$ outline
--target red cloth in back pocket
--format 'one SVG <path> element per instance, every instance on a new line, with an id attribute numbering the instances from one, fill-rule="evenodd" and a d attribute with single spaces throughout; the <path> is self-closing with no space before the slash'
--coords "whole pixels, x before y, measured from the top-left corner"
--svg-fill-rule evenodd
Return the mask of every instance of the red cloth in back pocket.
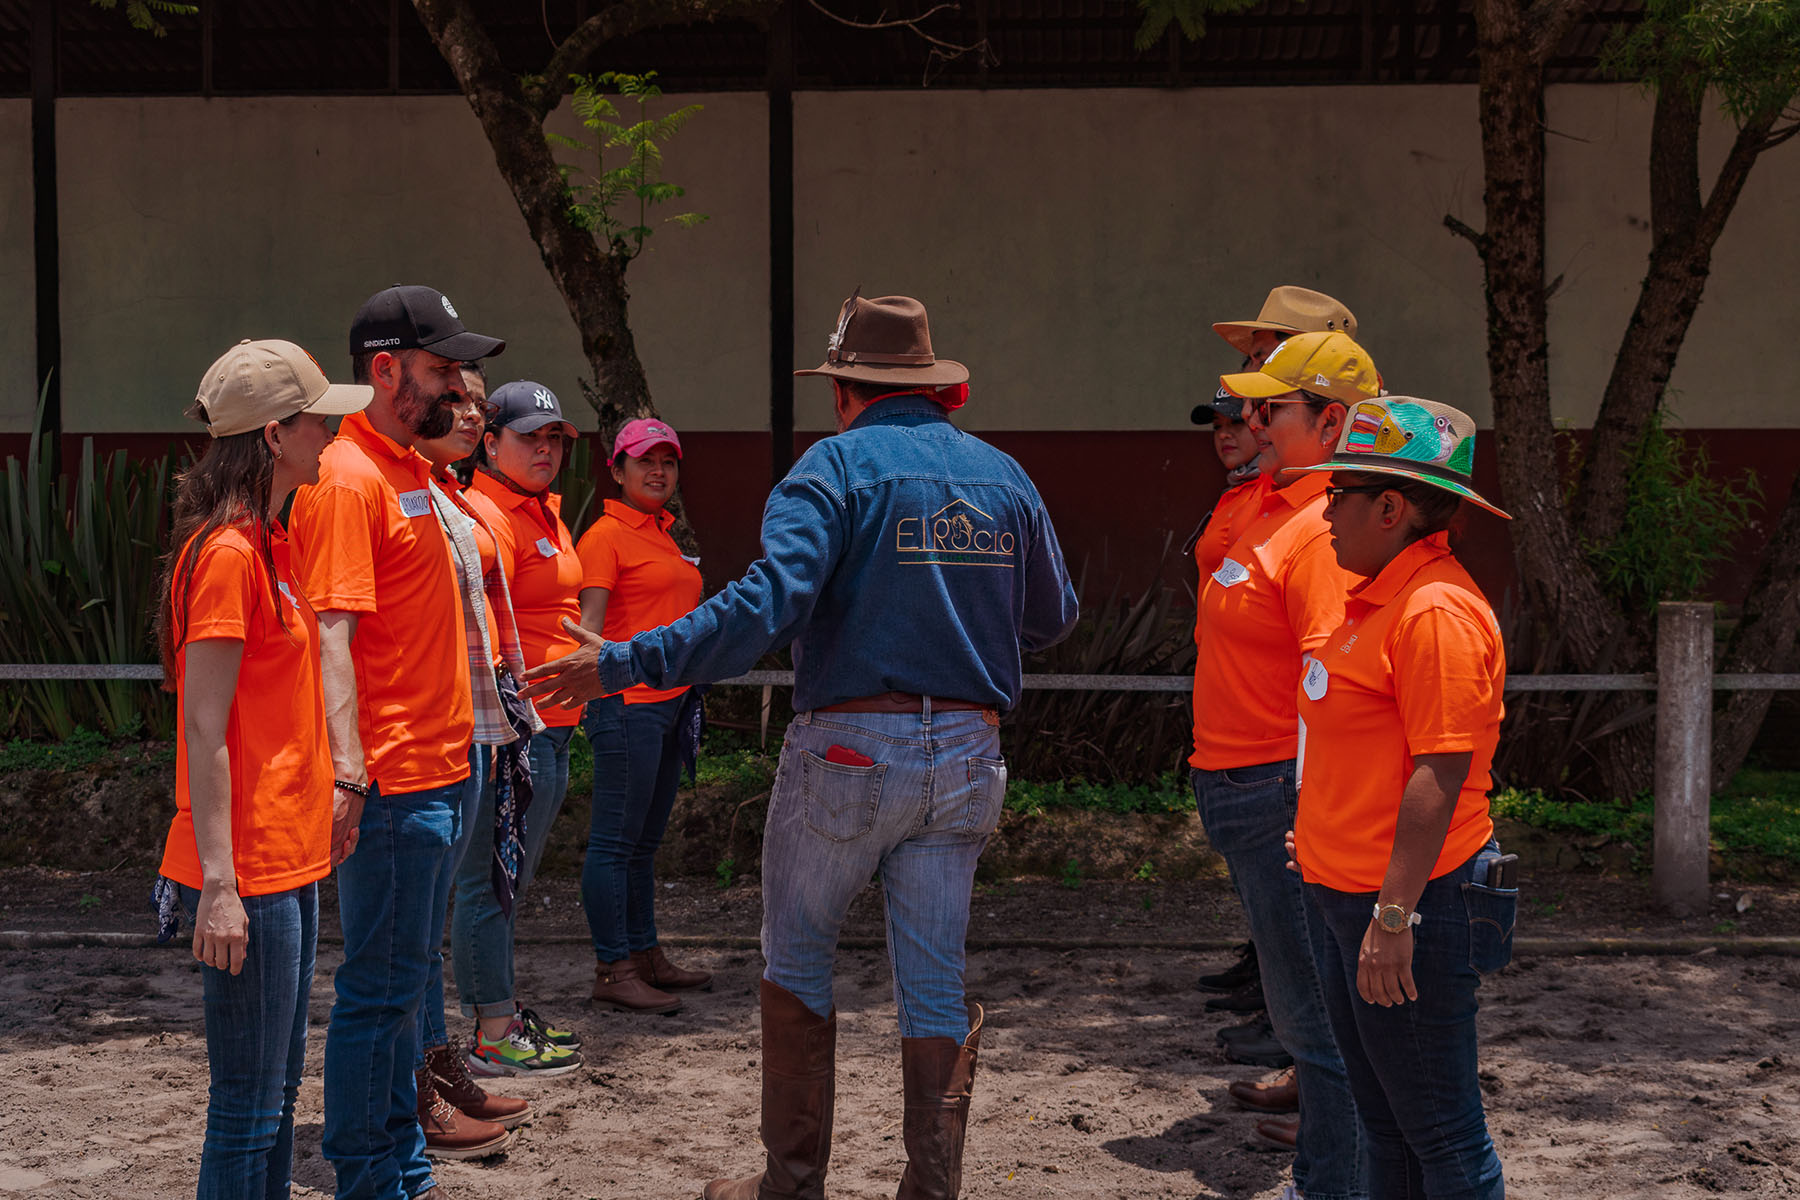
<path id="1" fill-rule="evenodd" d="M 835 744 L 829 747 L 824 757 L 826 761 L 834 764 L 867 767 L 875 765 L 873 759 L 856 751 L 843 746 Z"/>

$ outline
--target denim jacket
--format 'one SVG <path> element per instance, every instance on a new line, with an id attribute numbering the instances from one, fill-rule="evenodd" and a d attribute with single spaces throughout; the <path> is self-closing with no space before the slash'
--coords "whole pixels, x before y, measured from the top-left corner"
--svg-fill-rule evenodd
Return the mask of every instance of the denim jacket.
<path id="1" fill-rule="evenodd" d="M 961 699 L 1010 710 L 1021 690 L 1021 652 L 1049 647 L 1067 635 L 1077 619 L 1077 600 L 1049 517 L 1033 484 L 1014 459 L 955 427 L 934 400 L 904 395 L 866 409 L 847 431 L 812 446 L 773 491 L 764 509 L 761 558 L 741 577 L 678 621 L 607 646 L 598 668 L 604 691 L 611 693 L 636 682 L 664 688 L 728 678 L 749 671 L 766 652 L 793 643 L 796 712 L 888 691 Z"/>

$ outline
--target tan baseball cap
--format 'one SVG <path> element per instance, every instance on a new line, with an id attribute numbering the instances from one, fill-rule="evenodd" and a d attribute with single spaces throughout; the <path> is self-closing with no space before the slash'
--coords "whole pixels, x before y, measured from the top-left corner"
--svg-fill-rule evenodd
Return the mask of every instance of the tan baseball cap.
<path id="1" fill-rule="evenodd" d="M 257 430 L 272 420 L 284 420 L 302 411 L 328 415 L 348 415 L 366 408 L 374 398 L 371 386 L 331 384 L 316 361 L 300 346 L 282 339 L 244 340 L 240 342 L 214 362 L 203 377 L 194 403 L 187 411 L 187 416 L 205 423 L 212 438 L 225 437 Z"/>
<path id="2" fill-rule="evenodd" d="M 1284 335 L 1311 332 L 1340 332 L 1354 338 L 1357 331 L 1356 317 L 1343 303 L 1323 293 L 1292 285 L 1282 285 L 1272 289 L 1255 320 L 1215 323 L 1213 329 L 1243 355 L 1250 355 L 1253 333 L 1258 330 L 1270 330 Z"/>

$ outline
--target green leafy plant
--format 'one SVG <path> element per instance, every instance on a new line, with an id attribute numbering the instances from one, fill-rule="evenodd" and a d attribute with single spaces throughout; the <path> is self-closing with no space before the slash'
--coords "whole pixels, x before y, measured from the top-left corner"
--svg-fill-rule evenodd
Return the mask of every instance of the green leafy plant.
<path id="1" fill-rule="evenodd" d="M 87 912 L 99 907 L 104 903 L 100 896 L 84 892 L 77 901 L 77 909 L 81 912 Z"/>
<path id="2" fill-rule="evenodd" d="M 722 890 L 731 888 L 736 876 L 736 865 L 734 856 L 727 855 L 717 863 L 714 870 L 717 886 Z"/>
<path id="3" fill-rule="evenodd" d="M 172 2 L 174 0 L 125 0 L 123 7 L 126 18 L 132 28 L 159 38 L 167 37 L 168 31 L 159 18 L 171 16 L 193 16 L 199 14 L 198 4 Z M 106 11 L 115 11 L 119 6 L 119 0 L 89 0 L 91 6 Z"/>
<path id="4" fill-rule="evenodd" d="M 685 105 L 661 116 L 650 116 L 650 103 L 663 97 L 654 71 L 639 75 L 612 72 L 591 76 L 573 76 L 572 110 L 594 141 L 548 132 L 544 135 L 554 145 L 591 158 L 591 168 L 558 163 L 569 194 L 569 213 L 576 223 L 593 234 L 607 252 L 626 263 L 638 256 L 654 231 L 650 210 L 685 196 L 685 189 L 662 178 L 663 146 L 703 109 L 701 105 Z M 662 219 L 689 229 L 709 219 L 703 213 L 683 212 Z M 614 94 L 635 111 L 628 121 L 613 100 Z M 609 167 L 620 151 L 624 160 Z"/>
<path id="5" fill-rule="evenodd" d="M 143 664 L 156 660 L 151 631 L 168 506 L 176 467 L 175 455 L 132 460 L 123 450 L 98 458 L 91 438 L 84 439 L 74 473 L 51 474 L 51 445 L 41 434 L 43 395 L 25 461 L 9 456 L 0 475 L 0 661 L 24 664 Z M 25 681 L 0 690 L 0 731 L 65 741 L 82 725 L 116 737 L 144 733 L 164 737 L 172 727 L 173 701 L 152 682 L 121 680 Z"/>
<path id="6" fill-rule="evenodd" d="M 1062 887 L 1072 890 L 1079 890 L 1083 885 L 1085 878 L 1085 872 L 1078 858 L 1071 856 L 1063 866 L 1059 879 L 1059 883 Z"/>
<path id="7" fill-rule="evenodd" d="M 1719 565 L 1733 557 L 1735 539 L 1747 528 L 1763 497 L 1759 481 L 1751 470 L 1735 478 L 1720 478 L 1704 445 L 1693 443 L 1667 430 L 1667 408 L 1659 408 L 1636 447 L 1629 473 L 1625 518 L 1617 537 L 1607 544 L 1586 548 L 1606 590 L 1627 609 L 1649 614 L 1659 601 L 1700 599 Z"/>
<path id="8" fill-rule="evenodd" d="M 1136 881 L 1153 883 L 1158 881 L 1155 865 L 1153 861 L 1144 861 L 1135 871 L 1133 877 Z"/>

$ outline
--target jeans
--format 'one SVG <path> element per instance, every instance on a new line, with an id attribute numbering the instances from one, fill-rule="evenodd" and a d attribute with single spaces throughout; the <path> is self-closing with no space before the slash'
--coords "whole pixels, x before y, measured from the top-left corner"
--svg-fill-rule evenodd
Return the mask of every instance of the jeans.
<path id="1" fill-rule="evenodd" d="M 1300 876 L 1286 868 L 1285 832 L 1293 828 L 1298 803 L 1293 759 L 1282 762 L 1219 770 L 1194 769 L 1192 776 L 1198 811 L 1210 843 L 1224 857 L 1245 911 L 1257 954 L 1269 1017 L 1278 1040 L 1296 1062 L 1301 1122 L 1293 1168 L 1294 1184 L 1310 1200 L 1359 1200 L 1366 1195 L 1357 1110 L 1326 1012 L 1319 967 L 1325 943 L 1323 930 L 1308 920 Z"/>
<path id="2" fill-rule="evenodd" d="M 450 893 L 455 876 L 463 857 L 468 851 L 485 778 L 486 748 L 472 745 L 470 753 L 471 774 L 463 786 L 457 807 L 451 856 L 439 880 L 439 895 L 434 897 L 436 915 L 434 928 L 440 931 L 429 949 L 429 974 L 424 998 L 419 1010 L 416 1067 L 425 1066 L 425 1052 L 429 1049 L 449 1045 L 450 1039 L 445 1018 L 442 931 L 447 917 Z"/>
<path id="3" fill-rule="evenodd" d="M 1304 885 L 1309 907 L 1328 931 L 1322 969 L 1327 1006 L 1366 1132 L 1364 1144 L 1371 1200 L 1500 1200 L 1505 1195 L 1501 1167 L 1487 1129 L 1477 1071 L 1476 992 L 1482 972 L 1497 969 L 1506 959 L 1497 950 L 1503 933 L 1509 949 L 1517 893 L 1497 893 L 1469 884 L 1473 860 L 1427 884 L 1416 906 L 1422 922 L 1414 928 L 1413 974 L 1419 1000 L 1391 1007 L 1368 1004 L 1355 991 L 1359 950 L 1370 923 L 1376 893 L 1343 893 L 1315 884 Z"/>
<path id="4" fill-rule="evenodd" d="M 284 1200 L 289 1195 L 295 1099 L 304 1064 L 309 994 L 314 972 L 318 909 L 316 883 L 288 891 L 241 898 L 247 919 L 248 944 L 241 974 L 201 965 L 210 1083 L 206 1128 L 197 1189 L 198 1200 Z M 193 917 L 200 897 L 200 890 L 177 884 L 182 907 Z"/>
<path id="5" fill-rule="evenodd" d="M 515 922 L 502 912 L 492 886 L 494 802 L 491 749 L 480 746 L 482 784 L 466 832 L 454 882 L 455 905 L 451 929 L 453 967 L 464 1017 L 510 1016 L 515 1010 L 513 950 Z M 528 746 L 533 798 L 525 813 L 522 860 L 515 887 L 514 908 L 515 918 L 537 869 L 566 794 L 569 769 L 569 746 L 575 727 L 550 728 L 532 738 Z"/>
<path id="6" fill-rule="evenodd" d="M 429 979 L 431 946 L 442 939 L 441 876 L 448 870 L 463 782 L 439 788 L 388 796 L 373 786 L 363 809 L 358 847 L 338 868 L 339 905 L 344 937 L 344 961 L 335 974 L 336 999 L 329 1019 L 324 1068 L 324 1154 L 337 1173 L 337 1197 L 391 1200 L 418 1195 L 434 1184 L 416 1114 L 415 1067 L 418 1013 Z"/>
<path id="7" fill-rule="evenodd" d="M 840 927 L 853 900 L 877 872 L 881 879 L 897 1012 L 902 1038 L 949 1037 L 960 1042 L 969 1033 L 964 987 L 965 941 L 976 863 L 1002 812 L 1006 780 L 996 721 L 987 711 L 963 710 L 937 713 L 800 713 L 788 727 L 769 804 L 763 851 L 765 978 L 792 993 L 814 1013 L 826 1017 L 833 1009 L 832 975 Z M 858 766 L 827 761 L 833 745 L 866 755 L 874 765 Z"/>
<path id="8" fill-rule="evenodd" d="M 685 696 L 650 703 L 626 704 L 617 694 L 588 703 L 583 725 L 592 746 L 594 767 L 590 830 L 582 874 L 582 897 L 597 961 L 615 962 L 658 944 L 654 915 L 655 890 L 654 859 L 665 832 L 680 778 L 679 743 L 673 727 Z"/>

